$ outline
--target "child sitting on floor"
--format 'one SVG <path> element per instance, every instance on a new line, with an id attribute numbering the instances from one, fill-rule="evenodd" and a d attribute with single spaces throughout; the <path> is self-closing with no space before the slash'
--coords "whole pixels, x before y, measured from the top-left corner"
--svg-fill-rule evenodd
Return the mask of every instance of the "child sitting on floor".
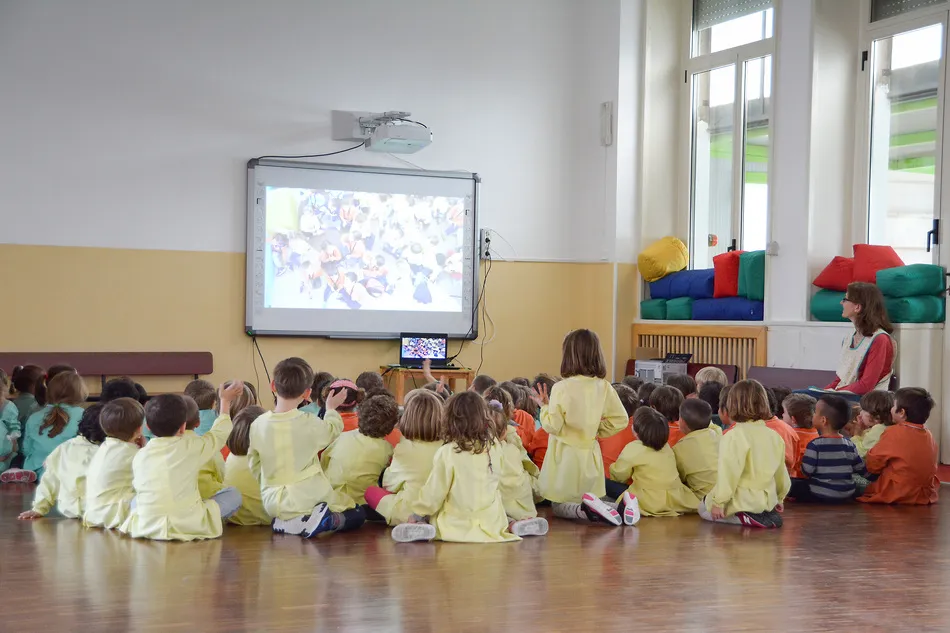
<path id="1" fill-rule="evenodd" d="M 489 388 L 494 386 L 498 383 L 495 379 L 488 375 L 480 374 L 475 377 L 468 389 L 469 391 L 473 391 L 481 395 Z"/>
<path id="2" fill-rule="evenodd" d="M 639 400 L 635 391 L 623 383 L 613 383 L 613 387 L 617 393 L 628 417 L 629 422 L 622 431 L 610 437 L 598 439 L 603 459 L 607 491 L 607 496 L 611 498 L 618 498 L 626 487 L 625 483 L 619 484 L 609 479 L 609 469 L 614 464 L 625 447 L 631 442 L 635 441 L 637 437 L 633 430 L 633 416 L 639 405 Z M 623 486 L 623 489 L 613 485 Z"/>
<path id="3" fill-rule="evenodd" d="M 491 450 L 492 463 L 498 465 L 499 487 L 505 511 L 509 519 L 509 531 L 518 536 L 544 536 L 548 530 L 547 520 L 538 517 L 535 503 L 538 469 L 525 452 L 518 436 L 513 429 L 510 418 L 513 407 L 507 392 L 497 386 L 487 389 L 484 396 L 488 401 L 490 415 L 492 419 L 494 439 Z"/>
<path id="4" fill-rule="evenodd" d="M 490 389 L 493 390 L 499 388 L 503 390 L 510 396 L 512 407 L 510 414 L 510 421 L 515 422 L 515 430 L 521 442 L 522 446 L 530 446 L 535 430 L 535 418 L 525 410 L 526 406 L 522 400 L 529 399 L 530 401 L 530 396 L 525 397 L 523 388 L 515 383 L 510 381 L 505 381 Z M 487 395 L 490 390 L 485 390 L 484 394 L 488 400 L 493 399 Z"/>
<path id="5" fill-rule="evenodd" d="M 785 463 L 785 445 L 781 438 L 764 424 L 773 415 L 765 391 L 761 384 L 753 380 L 744 380 L 734 384 L 728 392 L 727 411 L 736 426 L 724 435 L 720 443 L 717 482 L 713 489 L 699 505 L 699 515 L 706 520 L 752 527 L 775 528 L 782 526 L 781 510 L 783 501 L 789 490 L 790 482 Z"/>
<path id="6" fill-rule="evenodd" d="M 132 466 L 135 495 L 129 515 L 119 529 L 135 538 L 188 541 L 222 536 L 222 521 L 228 518 L 241 506 L 240 494 L 233 488 L 222 489 L 209 500 L 202 500 L 198 490 L 198 472 L 224 445 L 233 425 L 227 412 L 233 399 L 239 396 L 244 388 L 243 381 L 236 380 L 222 385 L 219 391 L 219 401 L 223 413 L 205 436 L 186 433 L 187 406 L 183 397 L 175 394 L 163 394 L 151 398 L 145 408 L 147 424 L 155 437 L 134 456 Z"/>
<path id="7" fill-rule="evenodd" d="M 801 467 L 802 458 L 809 442 L 818 437 L 818 433 L 813 427 L 813 418 L 817 401 L 813 397 L 803 394 L 792 394 L 783 401 L 784 415 L 784 422 L 787 427 L 793 429 L 795 433 L 794 439 L 783 436 L 786 446 L 786 463 L 791 478 L 802 478 Z M 769 426 L 778 432 L 779 429 Z"/>
<path id="8" fill-rule="evenodd" d="M 336 410 L 343 422 L 343 432 L 353 431 L 358 429 L 359 423 L 358 406 L 365 398 L 365 392 L 348 379 L 338 379 L 323 389 L 322 398 L 325 402 L 330 392 L 339 392 L 345 394 L 345 399 Z"/>
<path id="9" fill-rule="evenodd" d="M 311 391 L 310 402 L 304 401 L 299 408 L 315 415 L 321 419 L 323 419 L 325 412 L 325 401 L 322 395 L 325 389 L 337 379 L 328 372 L 316 372 L 313 381 Z"/>
<path id="10" fill-rule="evenodd" d="M 713 411 L 706 402 L 700 399 L 688 399 L 682 404 L 680 410 L 680 428 L 684 436 L 673 449 L 677 467 L 681 480 L 691 489 L 698 499 L 703 499 L 714 488 L 717 478 L 718 459 L 721 434 L 709 426 Z"/>
<path id="11" fill-rule="evenodd" d="M 491 446 L 493 441 L 492 424 L 487 404 L 478 392 L 466 391 L 451 396 L 445 406 L 444 445 L 436 451 L 431 472 L 411 508 L 410 522 L 397 525 L 392 529 L 392 538 L 398 542 L 426 541 L 436 539 L 445 541 L 490 543 L 521 540 L 508 530 L 508 522 L 499 486 L 501 463 L 493 463 Z"/>
<path id="12" fill-rule="evenodd" d="M 0 481 L 7 483 L 14 481 L 31 483 L 42 477 L 44 470 L 43 464 L 55 448 L 77 435 L 79 422 L 85 412 L 81 406 L 85 401 L 88 393 L 81 377 L 73 371 L 60 372 L 50 381 L 46 389 L 46 397 L 48 404 L 31 415 L 24 426 L 22 448 L 24 463 L 22 470 L 13 468 L 6 471 L 0 476 Z"/>
<path id="13" fill-rule="evenodd" d="M 698 398 L 708 404 L 712 413 L 711 418 L 711 423 L 717 426 L 720 430 L 724 429 L 725 425 L 718 414 L 719 407 L 720 395 L 724 385 L 717 382 L 705 382 L 698 392 Z"/>
<path id="14" fill-rule="evenodd" d="M 380 395 L 368 398 L 359 404 L 359 418 L 357 430 L 343 432 L 322 454 L 321 465 L 335 491 L 348 496 L 358 505 L 366 505 L 364 495 L 368 487 L 377 484 L 383 471 L 389 463 L 393 454 L 393 447 L 385 438 L 395 427 L 399 415 L 397 402 L 390 396 Z"/>
<path id="15" fill-rule="evenodd" d="M 261 498 L 261 485 L 254 477 L 249 467 L 247 455 L 249 447 L 251 425 L 266 412 L 261 406 L 250 405 L 238 413 L 233 420 L 233 427 L 227 441 L 229 453 L 225 463 L 224 486 L 236 488 L 240 493 L 242 498 L 241 507 L 228 519 L 231 524 L 246 526 L 270 525 L 272 519 L 265 510 Z"/>
<path id="16" fill-rule="evenodd" d="M 202 499 L 210 499 L 224 487 L 225 462 L 221 452 L 216 452 L 202 465 L 198 472 L 198 490 Z M 196 430 L 200 424 L 200 413 L 199 406 L 191 396 L 182 396 L 186 406 L 186 419 L 184 436 L 198 437 Z"/>
<path id="17" fill-rule="evenodd" d="M 642 379 L 634 375 L 627 375 L 622 379 L 622 383 L 631 388 L 634 392 L 638 392 L 641 386 L 644 384 Z"/>
<path id="18" fill-rule="evenodd" d="M 137 400 L 130 398 L 119 398 L 104 405 L 99 415 L 99 423 L 106 437 L 90 461 L 86 475 L 86 492 L 83 524 L 88 527 L 119 528 L 128 516 L 131 502 L 135 495 L 133 484 L 132 462 L 139 449 L 145 444 L 143 429 L 145 422 L 145 410 Z"/>
<path id="19" fill-rule="evenodd" d="M 902 388 L 895 392 L 892 416 L 895 424 L 887 428 L 876 445 L 869 450 L 865 459 L 867 470 L 880 476 L 869 484 L 859 501 L 871 503 L 890 503 L 916 505 L 925 505 L 937 502 L 940 483 L 936 476 L 937 466 L 937 446 L 929 430 L 924 427 L 934 406 L 934 402 L 929 393 L 921 388 Z"/>
<path id="20" fill-rule="evenodd" d="M 7 470 L 18 451 L 19 442 L 18 441 L 22 434 L 22 427 L 19 421 L 19 415 L 17 407 L 9 398 L 10 381 L 5 372 L 0 368 L 0 472 Z"/>
<path id="21" fill-rule="evenodd" d="M 690 376 L 686 374 L 673 374 L 666 377 L 665 384 L 680 391 L 684 399 L 694 398 L 698 397 L 698 393 L 696 381 Z"/>
<path id="22" fill-rule="evenodd" d="M 407 393 L 405 407 L 398 425 L 403 438 L 395 447 L 391 463 L 383 474 L 382 487 L 370 486 L 364 495 L 369 508 L 376 511 L 391 526 L 409 521 L 410 509 L 431 471 L 435 453 L 443 444 L 443 402 L 434 392 L 418 389 Z"/>
<path id="23" fill-rule="evenodd" d="M 861 411 L 856 422 L 857 432 L 852 435 L 852 439 L 860 456 L 864 458 L 867 454 L 880 440 L 885 430 L 894 424 L 891 412 L 894 402 L 894 397 L 891 392 L 877 390 L 866 393 L 861 399 L 860 404 Z"/>
<path id="24" fill-rule="evenodd" d="M 377 391 L 387 391 L 385 383 L 382 377 L 378 372 L 370 371 L 360 373 L 355 382 L 355 385 L 366 393 Z"/>
<path id="25" fill-rule="evenodd" d="M 853 500 L 856 490 L 853 475 L 867 478 L 867 473 L 864 463 L 851 440 L 843 437 L 840 432 L 848 422 L 850 413 L 849 402 L 837 395 L 825 395 L 818 400 L 812 423 L 820 435 L 806 446 L 801 465 L 804 479 L 792 479 L 790 496 L 797 501 L 811 501 L 836 503 Z"/>
<path id="26" fill-rule="evenodd" d="M 675 388 L 670 386 L 659 386 L 650 394 L 649 406 L 659 412 L 668 422 L 669 432 L 669 436 L 668 440 L 671 448 L 684 436 L 679 427 L 679 411 L 684 399 L 682 392 Z"/>
<path id="27" fill-rule="evenodd" d="M 642 384 L 638 391 L 638 396 L 641 406 L 650 406 L 650 397 L 657 387 L 655 383 L 651 382 L 647 382 Z"/>
<path id="28" fill-rule="evenodd" d="M 339 436 L 343 428 L 343 421 L 336 408 L 352 397 L 352 390 L 344 386 L 327 390 L 325 418 L 321 420 L 312 414 L 297 408 L 300 403 L 309 398 L 314 373 L 307 362 L 299 358 L 289 358 L 277 363 L 270 388 L 278 396 L 275 410 L 259 417 L 251 427 L 248 460 L 250 469 L 260 484 L 263 504 L 269 516 L 273 517 L 272 530 L 277 533 L 298 535 L 308 538 L 322 534 L 359 528 L 365 520 L 364 514 L 349 497 L 334 490 L 320 464 L 319 454 Z"/>
<path id="29" fill-rule="evenodd" d="M 716 383 L 722 386 L 728 385 L 728 378 L 723 370 L 717 367 L 712 366 L 708 366 L 700 369 L 696 374 L 695 379 L 697 392 L 701 391 L 704 385 L 712 383 Z"/>
<path id="30" fill-rule="evenodd" d="M 697 511 L 698 500 L 691 490 L 680 481 L 673 449 L 668 445 L 669 426 L 664 416 L 651 408 L 641 408 L 634 414 L 634 429 L 639 439 L 627 445 L 610 471 L 611 478 L 616 481 L 632 480 L 630 487 L 619 500 L 618 511 L 622 513 L 625 525 L 635 525 L 641 513 L 647 516 L 673 516 Z"/>
<path id="31" fill-rule="evenodd" d="M 766 426 L 780 435 L 785 443 L 786 449 L 786 466 L 791 472 L 795 467 L 795 463 L 800 463 L 801 455 L 807 442 L 801 445 L 798 433 L 794 427 L 785 421 L 785 411 L 783 402 L 779 400 L 775 390 L 766 387 L 766 392 L 772 412 L 772 417 L 766 421 Z M 810 421 L 814 408 L 812 399 L 811 413 L 801 413 Z M 780 388 L 778 392 L 783 394 L 786 399 L 790 393 Z M 799 405 L 796 409 L 796 416 L 803 407 Z M 798 417 L 790 418 L 794 421 Z"/>
<path id="32" fill-rule="evenodd" d="M 42 518 L 55 506 L 65 518 L 82 518 L 85 506 L 87 470 L 90 462 L 106 437 L 99 422 L 99 416 L 104 404 L 95 404 L 85 410 L 78 425 L 78 435 L 55 448 L 45 462 L 45 473 L 38 485 L 31 510 L 21 513 L 18 518 L 22 520 Z"/>
<path id="33" fill-rule="evenodd" d="M 571 331 L 564 339 L 560 372 L 565 379 L 557 383 L 549 394 L 544 385 L 540 386 L 537 401 L 541 407 L 541 426 L 548 434 L 548 449 L 539 477 L 539 485 L 544 498 L 552 502 L 555 516 L 572 519 L 589 519 L 599 517 L 614 525 L 621 525 L 621 516 L 601 499 L 606 494 L 602 454 L 595 439 L 613 436 L 628 426 L 629 419 L 617 393 L 605 378 L 607 371 L 603 351 L 596 333 L 585 329 Z"/>
<path id="34" fill-rule="evenodd" d="M 16 394 L 12 401 L 17 408 L 22 433 L 22 427 L 30 416 L 41 408 L 40 399 L 45 403 L 45 373 L 43 368 L 36 365 L 26 365 L 15 368 L 11 375 L 11 385 Z"/>
<path id="35" fill-rule="evenodd" d="M 183 391 L 184 395 L 192 398 L 197 405 L 199 410 L 199 425 L 193 430 L 197 435 L 202 436 L 209 430 L 218 416 L 217 407 L 217 391 L 212 383 L 206 380 L 198 380 L 190 381 Z"/>

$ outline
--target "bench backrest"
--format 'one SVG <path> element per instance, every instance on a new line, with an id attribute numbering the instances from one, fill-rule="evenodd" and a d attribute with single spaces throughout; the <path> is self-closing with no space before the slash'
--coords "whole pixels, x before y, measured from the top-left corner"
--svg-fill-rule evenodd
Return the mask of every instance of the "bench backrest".
<path id="1" fill-rule="evenodd" d="M 807 369 L 753 366 L 749 368 L 747 378 L 756 380 L 766 387 L 786 387 L 793 390 L 804 389 L 811 387 L 824 388 L 836 379 L 836 371 Z"/>
<path id="2" fill-rule="evenodd" d="M 0 353 L 0 365 L 9 375 L 15 366 L 31 364 L 47 367 L 57 364 L 67 364 L 73 366 L 81 375 L 88 376 L 194 376 L 213 374 L 213 355 L 209 352 L 14 352 Z"/>

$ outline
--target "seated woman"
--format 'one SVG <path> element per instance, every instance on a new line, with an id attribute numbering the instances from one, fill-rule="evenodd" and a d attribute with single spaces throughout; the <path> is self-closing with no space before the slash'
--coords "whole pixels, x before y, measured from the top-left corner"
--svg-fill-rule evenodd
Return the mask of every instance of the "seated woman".
<path id="1" fill-rule="evenodd" d="M 863 395 L 877 389 L 887 390 L 893 371 L 896 354 L 896 343 L 892 337 L 894 329 L 887 315 L 883 296 L 877 285 L 861 282 L 854 282 L 848 285 L 845 297 L 842 301 L 842 315 L 854 324 L 854 332 L 844 338 L 837 369 L 837 378 L 824 389 L 813 388 L 799 391 L 817 398 L 829 391 L 857 403 Z"/>

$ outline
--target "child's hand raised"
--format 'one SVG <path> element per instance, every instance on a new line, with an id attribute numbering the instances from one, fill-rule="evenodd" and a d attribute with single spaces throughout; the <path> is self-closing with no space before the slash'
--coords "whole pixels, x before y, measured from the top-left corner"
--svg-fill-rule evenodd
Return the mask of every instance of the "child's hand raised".
<path id="1" fill-rule="evenodd" d="M 231 402 L 239 396 L 243 391 L 245 387 L 243 381 L 239 380 L 234 380 L 223 383 L 219 388 L 219 392 L 220 412 L 225 413 L 229 411 Z"/>
<path id="2" fill-rule="evenodd" d="M 549 404 L 549 394 L 547 385 L 541 383 L 536 386 L 535 391 L 531 393 L 532 400 L 539 406 L 545 406 Z"/>
<path id="3" fill-rule="evenodd" d="M 339 389 L 330 391 L 327 396 L 325 404 L 326 411 L 335 411 L 346 401 L 347 395 L 347 388 L 339 388 Z"/>

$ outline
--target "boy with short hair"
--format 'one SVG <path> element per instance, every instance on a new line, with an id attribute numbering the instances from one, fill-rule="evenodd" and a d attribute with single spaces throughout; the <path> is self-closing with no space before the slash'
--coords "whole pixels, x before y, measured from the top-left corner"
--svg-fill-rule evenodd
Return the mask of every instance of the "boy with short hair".
<path id="1" fill-rule="evenodd" d="M 145 410 L 137 400 L 129 397 L 123 397 L 110 402 L 100 411 L 99 423 L 107 437 L 93 456 L 89 464 L 86 477 L 86 497 L 83 522 L 86 527 L 118 528 L 126 519 L 130 511 L 130 504 L 135 495 L 133 484 L 132 462 L 141 447 L 145 445 L 143 430 L 145 422 Z"/>
<path id="2" fill-rule="evenodd" d="M 669 386 L 675 388 L 680 391 L 685 399 L 696 398 L 698 395 L 696 381 L 690 376 L 686 374 L 674 374 L 667 376 L 665 383 Z"/>
<path id="3" fill-rule="evenodd" d="M 198 470 L 223 447 L 232 428 L 231 417 L 226 413 L 222 414 L 204 437 L 186 432 L 187 406 L 183 397 L 173 394 L 163 394 L 151 398 L 145 407 L 146 423 L 155 437 L 134 456 L 132 463 L 133 485 L 135 493 L 130 513 L 119 529 L 135 538 L 188 541 L 221 536 L 223 522 L 241 507 L 241 494 L 231 487 L 221 490 L 210 499 L 203 501 L 198 490 Z M 244 389 L 243 381 L 236 380 L 220 386 L 219 395 L 222 411 L 228 411 L 231 403 Z"/>
<path id="4" fill-rule="evenodd" d="M 185 388 L 183 394 L 193 399 L 197 405 L 199 410 L 199 424 L 194 430 L 197 435 L 204 435 L 212 426 L 218 415 L 216 408 L 217 402 L 217 391 L 212 383 L 206 380 L 199 379 L 190 382 Z"/>
<path id="5" fill-rule="evenodd" d="M 260 483 L 262 502 L 267 513 L 273 518 L 273 532 L 311 537 L 332 532 L 354 529 L 363 523 L 365 517 L 352 499 L 334 490 L 321 465 L 319 456 L 343 431 L 343 419 L 336 410 L 347 398 L 347 388 L 329 389 L 325 403 L 326 410 L 323 420 L 297 406 L 310 397 L 314 374 L 308 363 L 301 358 L 287 358 L 275 367 L 271 389 L 278 397 L 275 409 L 262 415 L 251 425 L 248 464 L 252 473 Z"/>
<path id="6" fill-rule="evenodd" d="M 679 427 L 679 414 L 680 406 L 684 403 L 684 398 L 681 391 L 671 386 L 664 385 L 656 388 L 650 395 L 649 403 L 650 407 L 656 410 L 666 418 L 669 428 L 669 434 L 668 443 L 671 448 L 684 436 Z"/>
<path id="7" fill-rule="evenodd" d="M 865 466 L 852 441 L 839 433 L 850 420 L 850 406 L 843 397 L 828 394 L 818 400 L 812 423 L 820 436 L 807 444 L 802 460 L 801 469 L 805 479 L 792 479 L 790 495 L 799 501 L 813 501 L 831 503 L 838 503 L 852 500 L 856 490 L 853 475 L 867 477 Z"/>
<path id="8" fill-rule="evenodd" d="M 871 503 L 891 503 L 917 505 L 927 505 L 937 502 L 940 483 L 936 476 L 937 462 L 937 447 L 929 430 L 924 427 L 934 406 L 934 401 L 928 392 L 921 388 L 900 388 L 895 394 L 891 417 L 896 424 L 887 428 L 876 445 L 867 454 L 865 459 L 868 472 L 880 475 L 878 479 L 869 484 L 859 501 Z"/>
<path id="9" fill-rule="evenodd" d="M 684 436 L 673 448 L 678 472 L 682 481 L 694 492 L 700 501 L 714 488 L 717 479 L 720 433 L 710 427 L 712 410 L 708 403 L 699 399 L 686 399 L 680 407 L 679 427 Z"/>

